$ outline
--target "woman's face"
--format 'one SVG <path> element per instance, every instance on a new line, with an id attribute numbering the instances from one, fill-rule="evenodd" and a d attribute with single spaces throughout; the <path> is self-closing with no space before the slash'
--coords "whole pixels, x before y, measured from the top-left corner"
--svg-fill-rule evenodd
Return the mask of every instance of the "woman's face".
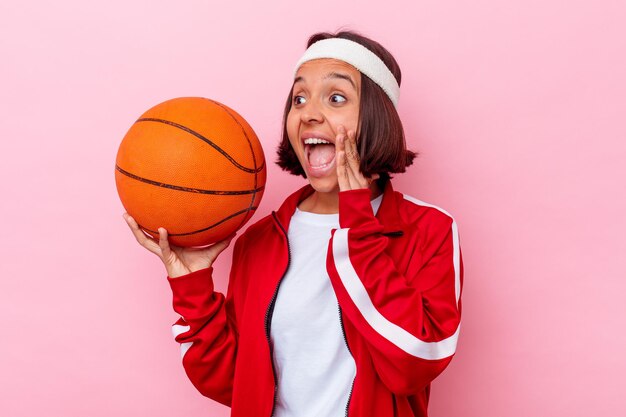
<path id="1" fill-rule="evenodd" d="M 332 192 L 338 190 L 335 160 L 335 141 L 338 131 L 338 126 L 343 125 L 347 131 L 356 131 L 358 125 L 360 100 L 361 76 L 360 72 L 350 65 L 342 61 L 331 59 L 317 59 L 305 63 L 298 69 L 293 86 L 292 106 L 287 118 L 286 124 L 289 140 L 313 188 L 319 192 Z"/>

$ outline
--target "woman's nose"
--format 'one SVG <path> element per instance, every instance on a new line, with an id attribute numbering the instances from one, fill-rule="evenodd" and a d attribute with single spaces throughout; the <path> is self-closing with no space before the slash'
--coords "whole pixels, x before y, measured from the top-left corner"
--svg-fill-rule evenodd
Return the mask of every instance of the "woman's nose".
<path id="1" fill-rule="evenodd" d="M 324 117 L 321 111 L 318 106 L 313 103 L 307 103 L 306 107 L 305 107 L 301 113 L 302 121 L 308 123 L 319 123 L 323 121 Z"/>

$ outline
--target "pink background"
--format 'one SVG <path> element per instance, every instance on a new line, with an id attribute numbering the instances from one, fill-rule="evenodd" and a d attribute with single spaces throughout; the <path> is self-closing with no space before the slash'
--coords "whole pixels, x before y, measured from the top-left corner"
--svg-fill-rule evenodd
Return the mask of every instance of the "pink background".
<path id="1" fill-rule="evenodd" d="M 123 221 L 113 178 L 116 149 L 129 126 L 147 107 L 176 96 L 206 96 L 223 102 L 239 111 L 257 131 L 270 162 L 278 139 L 283 103 L 290 86 L 292 68 L 312 32 L 346 27 L 359 30 L 386 45 L 400 62 L 404 75 L 399 109 L 411 148 L 422 152 L 415 166 L 395 179 L 396 188 L 453 212 L 460 228 L 466 270 L 463 328 L 456 359 L 432 386 L 431 416 L 625 416 L 624 375 L 626 371 L 624 290 L 626 142 L 626 6 L 620 1 L 509 0 L 505 1 L 401 1 L 231 2 L 111 1 L 100 3 L 74 1 L 0 3 L 0 136 L 2 141 L 0 303 L 0 416 L 227 416 L 229 410 L 197 394 L 184 374 L 169 325 L 176 320 L 163 268 L 158 259 L 138 246 Z M 255 220 L 266 214 L 303 181 L 270 166 L 267 192 Z M 225 289 L 230 252 L 217 265 L 217 287 Z"/>

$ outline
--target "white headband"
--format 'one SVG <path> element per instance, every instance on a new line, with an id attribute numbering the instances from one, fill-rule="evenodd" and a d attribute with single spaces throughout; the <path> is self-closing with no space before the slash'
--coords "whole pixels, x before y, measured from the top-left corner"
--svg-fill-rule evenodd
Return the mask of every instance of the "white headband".
<path id="1" fill-rule="evenodd" d="M 352 65 L 384 90 L 396 108 L 399 98 L 400 88 L 395 78 L 390 70 L 378 56 L 362 45 L 356 42 L 340 38 L 330 38 L 318 41 L 311 45 L 296 64 L 294 72 L 294 77 L 301 65 L 307 61 L 324 58 L 338 59 Z"/>

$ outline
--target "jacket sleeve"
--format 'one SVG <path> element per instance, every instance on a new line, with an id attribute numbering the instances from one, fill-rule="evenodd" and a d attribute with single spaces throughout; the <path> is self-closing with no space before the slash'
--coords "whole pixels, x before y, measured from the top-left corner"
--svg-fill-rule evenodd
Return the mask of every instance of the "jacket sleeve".
<path id="1" fill-rule="evenodd" d="M 176 341 L 180 343 L 183 366 L 190 380 L 200 393 L 227 406 L 231 406 L 235 361 L 237 350 L 238 335 L 232 288 L 235 273 L 231 267 L 227 296 L 215 291 L 212 278 L 213 268 L 207 268 L 176 278 L 167 277 L 173 293 L 173 308 L 181 316 L 171 328 Z M 233 266 L 241 250 L 239 238 L 235 244 L 233 255 Z"/>
<path id="2" fill-rule="evenodd" d="M 396 395 L 409 395 L 421 390 L 445 369 L 455 352 L 460 326 L 461 307 L 460 296 L 463 271 L 456 223 L 447 213 L 432 206 L 429 210 L 427 224 L 414 225 L 418 238 L 402 250 L 412 251 L 401 256 L 409 258 L 407 270 L 398 271 L 394 261 L 387 252 L 390 238 L 382 234 L 383 226 L 374 215 L 369 199 L 370 191 L 366 189 L 340 192 L 340 229 L 333 231 L 328 251 L 327 269 L 340 305 L 347 319 L 357 330 L 371 354 L 374 366 L 383 383 Z"/>

